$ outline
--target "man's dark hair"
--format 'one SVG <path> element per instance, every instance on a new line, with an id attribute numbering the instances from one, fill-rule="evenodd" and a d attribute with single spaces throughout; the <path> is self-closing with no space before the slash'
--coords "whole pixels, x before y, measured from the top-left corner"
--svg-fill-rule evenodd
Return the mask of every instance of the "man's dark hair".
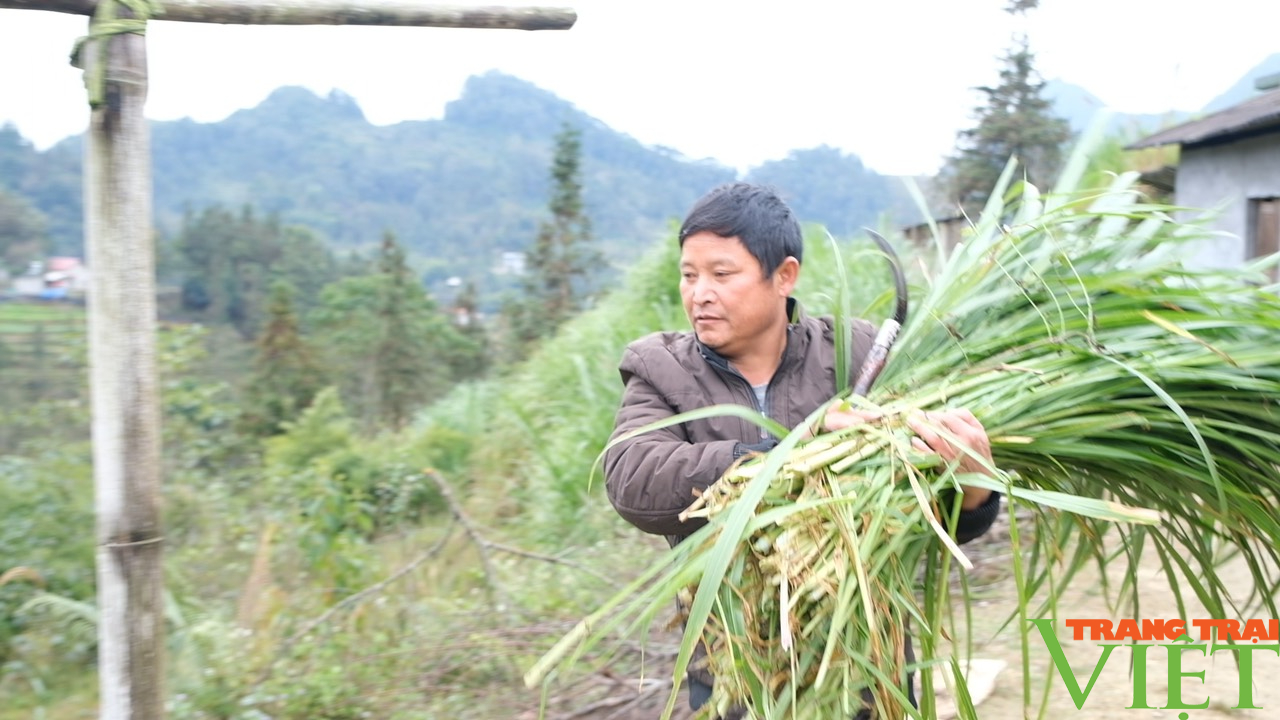
<path id="1" fill-rule="evenodd" d="M 770 277 L 788 255 L 801 261 L 803 248 L 801 228 L 791 209 L 771 187 L 741 182 L 735 182 L 716 187 L 699 199 L 688 214 L 679 232 L 680 247 L 689 236 L 703 232 L 710 232 L 723 238 L 737 237 L 762 267 L 765 277 Z"/>

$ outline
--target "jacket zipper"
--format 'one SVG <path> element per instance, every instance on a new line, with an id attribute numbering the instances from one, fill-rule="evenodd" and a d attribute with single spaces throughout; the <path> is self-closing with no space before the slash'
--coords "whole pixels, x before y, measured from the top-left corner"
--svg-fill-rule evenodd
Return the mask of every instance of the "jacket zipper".
<path id="1" fill-rule="evenodd" d="M 730 365 L 722 366 L 710 359 L 704 350 L 699 349 L 700 355 L 714 368 L 719 372 L 726 373 L 731 377 L 739 379 L 746 388 L 747 395 L 752 407 L 767 417 L 772 417 L 769 413 L 769 409 L 774 383 L 787 365 L 791 349 L 790 337 L 778 366 L 766 386 L 764 401 L 764 407 L 760 407 L 756 399 L 754 387 L 743 375 Z M 760 440 L 768 439 L 769 434 L 762 426 L 758 431 Z M 789 336 L 791 330 L 789 326 L 787 330 Z M 772 418 L 781 422 L 776 418 Z"/>

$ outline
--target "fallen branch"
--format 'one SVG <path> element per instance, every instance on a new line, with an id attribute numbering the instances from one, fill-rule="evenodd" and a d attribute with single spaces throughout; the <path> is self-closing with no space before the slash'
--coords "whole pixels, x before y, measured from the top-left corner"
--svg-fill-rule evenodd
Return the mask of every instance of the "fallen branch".
<path id="1" fill-rule="evenodd" d="M 591 575 L 611 586 L 617 588 L 622 587 L 619 583 L 603 574 L 585 565 L 554 556 L 542 554 L 487 540 L 482 540 L 492 549 L 545 562 L 563 565 Z"/>
<path id="2" fill-rule="evenodd" d="M 428 550 L 386 578 L 347 597 L 336 603 L 282 643 L 281 652 L 286 651 L 299 640 L 320 626 L 340 610 L 360 602 L 365 598 L 378 593 L 393 583 L 407 575 L 429 559 L 435 556 L 445 547 L 452 531 L 451 523 L 437 542 Z"/>
<path id="3" fill-rule="evenodd" d="M 41 587 L 45 587 L 45 581 L 43 577 L 39 572 L 32 568 L 24 566 L 16 566 L 0 574 L 0 586 L 21 580 L 25 580 Z"/>
<path id="4" fill-rule="evenodd" d="M 489 554 L 492 544 L 481 535 L 476 527 L 462 510 L 461 506 L 456 500 L 449 485 L 439 473 L 433 470 L 426 470 L 424 474 L 435 482 L 452 514 L 462 526 L 465 532 L 476 545 L 487 578 L 490 586 L 504 604 L 514 612 L 518 612 L 518 608 L 509 596 L 497 578 L 497 572 Z"/>
<path id="5" fill-rule="evenodd" d="M 641 683 L 640 691 L 610 695 L 564 716 L 562 720 L 573 720 L 580 718 L 596 717 L 598 711 L 613 709 L 609 715 L 604 716 L 605 720 L 624 717 L 630 709 L 659 691 L 669 691 L 672 681 L 647 680 Z M 635 687 L 634 682 L 628 683 L 628 687 Z"/>
<path id="6" fill-rule="evenodd" d="M 585 565 L 561 558 L 519 548 L 490 540 L 482 536 L 461 512 L 460 506 L 454 500 L 447 482 L 437 472 L 429 470 L 425 472 L 437 484 L 455 516 L 468 530 L 469 535 L 475 543 L 486 548 L 541 561 L 566 566 L 590 575 L 615 588 L 622 587 L 617 581 Z"/>

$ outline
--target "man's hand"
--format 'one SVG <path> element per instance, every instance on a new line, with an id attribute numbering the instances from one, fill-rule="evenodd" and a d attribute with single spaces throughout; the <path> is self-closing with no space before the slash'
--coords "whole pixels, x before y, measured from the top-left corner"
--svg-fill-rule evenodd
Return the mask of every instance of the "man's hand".
<path id="1" fill-rule="evenodd" d="M 847 408 L 841 405 L 836 405 L 827 411 L 823 417 L 822 424 L 824 431 L 831 432 L 844 429 L 868 422 L 872 422 L 881 418 L 881 414 L 877 412 Z"/>
<path id="2" fill-rule="evenodd" d="M 907 419 L 908 426 L 919 436 L 911 440 L 915 449 L 923 453 L 935 453 L 948 463 L 958 463 L 957 472 L 991 474 L 988 465 L 993 464 L 990 448 L 990 441 L 985 429 L 973 414 L 966 409 L 950 409 L 937 411 L 915 413 Z M 966 510 L 972 510 L 981 506 L 992 495 L 990 490 L 962 485 L 963 495 L 961 506 Z M 944 431 L 950 435 L 946 437 L 938 431 Z M 986 466 L 978 458 L 986 461 Z"/>
<path id="3" fill-rule="evenodd" d="M 993 465 L 988 436 L 980 421 L 967 409 L 947 409 L 938 411 L 915 413 L 907 418 L 908 426 L 919 436 L 911 440 L 914 448 L 923 454 L 936 453 L 946 463 L 957 462 L 957 472 L 992 475 L 989 469 L 979 458 Z M 846 402 L 832 406 L 824 415 L 821 426 L 824 432 L 831 432 L 878 420 L 883 416 L 878 412 L 850 408 Z M 963 496 L 961 504 L 963 509 L 972 510 L 982 506 L 992 494 L 988 489 L 962 485 Z M 954 443 L 938 431 L 944 430 L 956 439 Z M 968 448 L 971 454 L 960 448 Z"/>

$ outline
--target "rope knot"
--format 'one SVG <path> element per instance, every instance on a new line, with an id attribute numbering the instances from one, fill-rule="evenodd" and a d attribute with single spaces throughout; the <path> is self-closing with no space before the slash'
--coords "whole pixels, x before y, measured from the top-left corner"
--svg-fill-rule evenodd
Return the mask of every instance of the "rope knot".
<path id="1" fill-rule="evenodd" d="M 72 66 L 86 70 L 85 83 L 91 108 L 96 109 L 104 103 L 106 92 L 106 79 L 105 72 L 108 45 L 105 40 L 115 35 L 128 34 L 145 35 L 148 20 L 164 12 L 160 0 L 100 0 L 92 17 L 88 34 L 77 39 L 69 57 Z M 98 56 L 87 69 L 82 54 L 85 45 L 91 40 L 105 41 L 97 45 Z M 127 17 L 119 17 L 120 5 L 131 14 Z"/>

